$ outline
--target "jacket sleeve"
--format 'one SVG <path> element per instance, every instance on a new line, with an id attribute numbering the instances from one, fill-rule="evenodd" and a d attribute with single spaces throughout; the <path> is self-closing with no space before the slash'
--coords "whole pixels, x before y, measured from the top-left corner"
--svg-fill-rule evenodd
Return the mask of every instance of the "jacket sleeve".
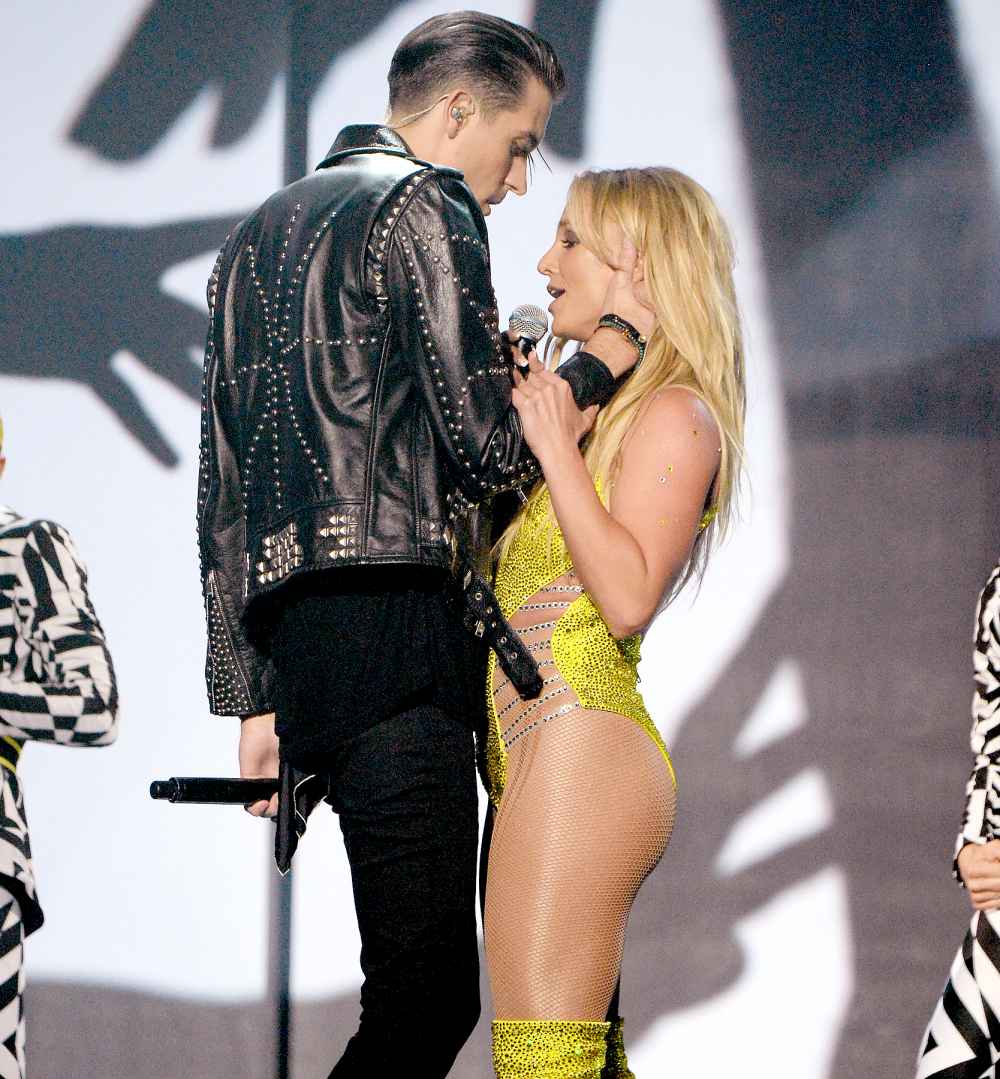
<path id="1" fill-rule="evenodd" d="M 21 644 L 29 650 L 24 679 L 0 674 L 0 736 L 81 747 L 109 745 L 117 736 L 118 697 L 112 660 L 87 590 L 87 573 L 68 533 L 53 522 L 37 521 L 28 530 L 14 590 L 15 623 Z"/>
<path id="2" fill-rule="evenodd" d="M 520 485 L 539 474 L 538 465 L 524 441 L 519 418 L 511 403 L 512 383 L 510 365 L 502 350 L 495 294 L 491 285 L 488 244 L 483 218 L 467 187 L 454 175 L 435 171 L 418 175 L 392 204 L 386 270 L 389 310 L 403 354 L 409 357 L 438 441 L 443 448 L 454 480 L 467 499 L 475 503 L 501 490 Z"/>
<path id="3" fill-rule="evenodd" d="M 1000 822 L 1000 564 L 994 570 L 981 595 L 977 609 L 974 650 L 973 654 L 975 685 L 972 708 L 971 748 L 975 757 L 972 772 L 966 788 L 966 799 L 962 824 L 956 843 L 953 873 L 961 884 L 957 863 L 958 854 L 967 843 L 983 844 L 997 837 L 997 829 Z"/>
<path id="4" fill-rule="evenodd" d="M 253 715 L 273 710 L 273 669 L 270 659 L 250 641 L 241 617 L 245 592 L 246 530 L 239 460 L 237 382 L 227 341 L 233 337 L 226 327 L 228 305 L 219 288 L 229 285 L 222 270 L 227 247 L 223 248 L 208 284 L 210 320 L 204 368 L 197 519 L 201 577 L 207 624 L 206 682 L 211 713 L 218 715 Z"/>

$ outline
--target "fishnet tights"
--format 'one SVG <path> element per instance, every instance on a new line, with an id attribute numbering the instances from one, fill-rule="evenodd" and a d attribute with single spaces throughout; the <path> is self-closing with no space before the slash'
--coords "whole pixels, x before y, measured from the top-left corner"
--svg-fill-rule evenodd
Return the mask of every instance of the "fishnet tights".
<path id="1" fill-rule="evenodd" d="M 554 664 L 548 641 L 560 608 L 533 608 L 533 604 L 562 602 L 564 608 L 578 596 L 576 579 L 569 573 L 527 600 L 511 620 L 542 663 L 542 677 L 555 679 L 543 688 L 544 705 L 519 700 L 499 670 L 494 681 L 495 702 L 508 751 L 507 782 L 496 816 L 490 849 L 485 914 L 485 942 L 496 1015 L 500 1019 L 604 1020 L 620 969 L 626 924 L 638 888 L 657 863 L 669 840 L 675 814 L 675 791 L 667 764 L 657 746 L 635 721 L 611 712 L 583 709 Z"/>

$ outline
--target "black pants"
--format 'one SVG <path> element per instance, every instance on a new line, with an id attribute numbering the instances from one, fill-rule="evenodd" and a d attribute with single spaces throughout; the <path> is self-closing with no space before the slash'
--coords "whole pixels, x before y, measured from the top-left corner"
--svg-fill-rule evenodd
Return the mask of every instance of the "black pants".
<path id="1" fill-rule="evenodd" d="M 362 946 L 361 964 L 364 975 L 360 1026 L 328 1079 L 405 1075 L 419 1079 L 443 1079 L 476 1024 L 480 1013 L 478 955 L 474 907 L 477 851 L 477 799 L 472 732 L 434 706 L 420 705 L 376 725 L 342 745 L 331 760 L 331 803 L 338 814 L 350 865 Z"/>

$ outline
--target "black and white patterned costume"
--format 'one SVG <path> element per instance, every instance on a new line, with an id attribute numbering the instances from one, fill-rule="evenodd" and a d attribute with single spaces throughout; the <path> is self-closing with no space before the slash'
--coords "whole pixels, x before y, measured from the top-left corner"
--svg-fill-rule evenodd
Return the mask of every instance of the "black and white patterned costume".
<path id="1" fill-rule="evenodd" d="M 1000 911 L 976 912 L 955 960 L 941 998 L 928 1026 L 918 1064 L 917 1079 L 994 1079 L 1000 1057 Z M 975 687 L 971 741 L 975 762 L 967 787 L 964 815 L 956 845 L 953 871 L 958 880 L 957 855 L 967 843 L 983 844 L 1000 837 L 1000 563 L 993 570 L 980 598 L 977 610 L 974 652 Z"/>
<path id="2" fill-rule="evenodd" d="M 24 1073 L 21 946 L 23 938 L 43 924 L 38 901 L 23 799 L 16 764 L 25 740 L 80 747 L 108 745 L 117 734 L 118 697 L 111 659 L 88 594 L 86 572 L 66 531 L 50 521 L 25 519 L 0 505 L 0 1078 L 17 1077 Z"/>

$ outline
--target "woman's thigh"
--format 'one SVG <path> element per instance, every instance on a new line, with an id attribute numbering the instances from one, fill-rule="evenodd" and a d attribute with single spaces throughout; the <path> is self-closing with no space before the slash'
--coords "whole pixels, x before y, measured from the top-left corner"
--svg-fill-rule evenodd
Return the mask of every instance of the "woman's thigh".
<path id="1" fill-rule="evenodd" d="M 552 720 L 511 746 L 506 789 L 499 808 L 490 851 L 485 916 L 486 949 L 497 1017 L 504 1018 L 603 1019 L 620 970 L 625 926 L 638 888 L 663 854 L 674 822 L 675 794 L 669 769 L 658 747 L 634 721 L 609 712 L 582 710 Z"/>

